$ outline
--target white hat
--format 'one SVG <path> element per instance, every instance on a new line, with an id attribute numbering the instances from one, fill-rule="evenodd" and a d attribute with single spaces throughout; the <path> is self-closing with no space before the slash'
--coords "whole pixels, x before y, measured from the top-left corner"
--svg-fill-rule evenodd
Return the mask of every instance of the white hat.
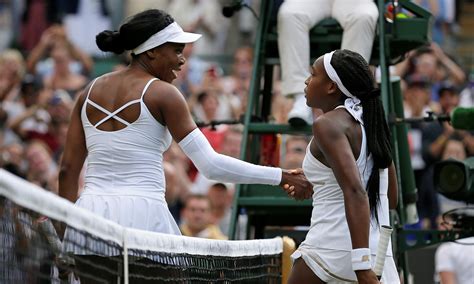
<path id="1" fill-rule="evenodd" d="M 133 54 L 137 55 L 146 51 L 154 48 L 163 44 L 167 42 L 182 43 L 189 43 L 194 42 L 200 38 L 201 34 L 185 32 L 183 30 L 176 22 L 172 23 L 165 28 L 159 31 L 153 35 L 144 42 L 137 47 L 132 50 Z"/>

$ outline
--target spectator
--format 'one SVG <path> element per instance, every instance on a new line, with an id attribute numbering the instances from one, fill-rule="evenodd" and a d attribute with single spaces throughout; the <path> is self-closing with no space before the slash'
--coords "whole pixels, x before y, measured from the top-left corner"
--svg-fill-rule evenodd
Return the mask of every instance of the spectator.
<path id="1" fill-rule="evenodd" d="M 175 17 L 176 22 L 180 23 L 185 31 L 194 32 L 202 34 L 202 38 L 194 44 L 194 54 L 198 56 L 213 56 L 223 54 L 229 22 L 221 15 L 221 4 L 216 0 L 175 0 L 170 3 L 168 10 L 168 12 Z"/>
<path id="2" fill-rule="evenodd" d="M 7 1 L 2 1 L 2 3 L 0 6 L 0 52 L 2 52 L 9 47 L 12 41 L 14 32 L 13 31 L 13 13 L 12 4 Z"/>
<path id="3" fill-rule="evenodd" d="M 471 72 L 467 86 L 461 91 L 460 98 L 460 106 L 463 107 L 474 107 L 474 72 Z"/>
<path id="4" fill-rule="evenodd" d="M 54 63 L 54 68 L 52 74 L 44 78 L 44 84 L 47 88 L 51 88 L 53 90 L 65 90 L 73 101 L 77 92 L 84 87 L 88 80 L 85 76 L 75 73 L 71 72 L 69 67 L 72 62 L 72 57 L 68 47 L 67 42 L 57 42 L 53 44 L 51 53 L 51 57 Z"/>
<path id="5" fill-rule="evenodd" d="M 53 25 L 42 33 L 40 42 L 34 48 L 30 53 L 27 59 L 27 71 L 44 79 L 49 76 L 54 76 L 55 72 L 63 75 L 69 75 L 69 80 L 74 81 L 70 83 L 66 82 L 66 84 L 70 84 L 77 88 L 79 79 L 70 74 L 88 74 L 92 71 L 93 65 L 93 61 L 87 54 L 82 51 L 68 39 L 67 34 L 63 26 L 57 25 Z M 65 87 L 60 85 L 55 87 L 69 89 L 69 85 Z"/>
<path id="6" fill-rule="evenodd" d="M 49 148 L 44 142 L 37 140 L 32 140 L 27 146 L 25 150 L 25 156 L 28 166 L 27 170 L 26 179 L 30 182 L 35 184 L 41 187 L 49 190 L 57 194 L 58 193 L 57 182 L 57 166 L 52 157 L 51 152 Z"/>
<path id="7" fill-rule="evenodd" d="M 183 51 L 183 56 L 187 57 L 186 64 L 182 66 L 177 78 L 173 83 L 185 96 L 187 99 L 196 97 L 194 96 L 199 93 L 205 72 L 209 69 L 209 63 L 201 59 L 193 54 L 194 42 L 186 45 Z"/>
<path id="8" fill-rule="evenodd" d="M 20 52 L 16 50 L 12 49 L 4 50 L 0 55 L 0 102 L 15 102 L 18 100 L 19 96 L 20 85 L 25 72 L 25 66 L 24 59 Z"/>
<path id="9" fill-rule="evenodd" d="M 180 219 L 180 196 L 181 192 L 180 191 L 180 187 L 178 181 L 179 176 L 175 166 L 171 163 L 165 161 L 163 164 L 164 172 L 165 176 L 166 184 L 165 198 L 168 205 L 168 207 L 176 222 L 179 223 Z"/>
<path id="10" fill-rule="evenodd" d="M 20 115 L 10 122 L 9 127 L 24 141 L 29 141 L 37 139 L 42 141 L 47 144 L 51 151 L 58 158 L 64 145 L 65 133 L 67 130 L 67 124 L 69 120 L 70 106 L 71 102 L 69 97 L 66 95 L 59 96 L 55 93 L 52 98 L 45 104 L 40 102 L 28 108 Z M 25 128 L 21 126 L 29 120 L 36 121 L 36 123 L 47 123 L 47 129 L 29 128 Z M 43 115 L 45 109 L 47 109 L 46 116 Z M 47 90 L 42 92 L 48 92 Z"/>
<path id="11" fill-rule="evenodd" d="M 27 0 L 24 6 L 21 22 L 21 27 L 19 39 L 22 49 L 28 52 L 32 50 L 39 42 L 42 34 L 51 24 L 59 22 L 57 1 L 43 0 Z"/>
<path id="12" fill-rule="evenodd" d="M 201 121 L 208 122 L 214 120 L 219 120 L 236 119 L 240 115 L 241 99 L 225 91 L 222 83 L 223 71 L 217 64 L 211 64 L 204 73 L 202 83 L 200 87 L 200 91 L 197 96 L 193 97 L 189 100 L 190 107 L 191 107 L 196 118 Z M 211 97 L 213 97 L 212 101 L 208 100 Z M 212 107 L 212 111 L 208 108 Z"/>
<path id="13" fill-rule="evenodd" d="M 210 186 L 207 192 L 207 197 L 209 198 L 211 206 L 211 215 L 210 222 L 215 225 L 219 227 L 220 231 L 227 236 L 230 227 L 231 215 L 231 209 L 233 194 L 233 189 L 234 189 L 232 184 L 226 184 L 217 182 Z"/>
<path id="14" fill-rule="evenodd" d="M 19 143 L 12 143 L 1 147 L 0 166 L 4 169 L 20 177 L 25 178 L 26 170 L 26 165 L 23 159 L 24 155 L 24 148 L 23 144 Z"/>
<path id="15" fill-rule="evenodd" d="M 237 102 L 239 104 L 234 107 L 239 110 L 236 115 L 237 118 L 244 113 L 246 109 L 246 101 L 248 96 L 253 66 L 253 51 L 251 47 L 245 46 L 237 49 L 234 55 L 233 63 L 232 68 L 232 73 L 228 76 L 222 78 L 222 87 L 224 92 L 238 98 Z"/>
<path id="16" fill-rule="evenodd" d="M 447 141 L 455 135 L 459 137 L 465 144 L 468 155 L 474 155 L 473 147 L 470 145 L 473 138 L 471 133 L 467 131 L 456 130 L 447 122 L 441 123 L 430 123 L 422 130 L 423 146 L 423 157 L 425 162 L 429 165 L 434 163 L 440 160 Z M 460 99 L 458 90 L 452 85 L 446 84 L 441 87 L 439 91 L 439 96 L 440 114 L 449 115 L 459 104 Z"/>
<path id="17" fill-rule="evenodd" d="M 95 41 L 95 36 L 103 30 L 110 29 L 111 25 L 111 20 L 109 16 L 109 11 L 106 0 L 77 0 L 75 1 L 64 1 L 65 14 L 63 21 L 65 29 L 72 43 L 89 55 L 98 56 L 103 54 L 97 47 Z"/>
<path id="18" fill-rule="evenodd" d="M 432 43 L 430 46 L 417 49 L 416 51 L 410 52 L 406 60 L 396 66 L 395 73 L 403 78 L 407 79 L 412 76 L 418 76 L 426 78 L 431 84 L 431 100 L 438 102 L 438 94 L 440 86 L 443 82 L 449 82 L 456 85 L 460 85 L 464 83 L 466 79 L 465 73 L 459 65 L 453 60 L 436 44 Z"/>
<path id="19" fill-rule="evenodd" d="M 287 136 L 285 147 L 285 151 L 284 156 L 282 160 L 282 168 L 301 168 L 308 144 L 308 138 L 304 136 Z"/>
<path id="20" fill-rule="evenodd" d="M 182 210 L 182 224 L 180 225 L 180 229 L 183 235 L 188 236 L 205 238 L 212 239 L 227 239 L 217 226 L 211 223 L 211 205 L 209 200 L 206 196 L 200 195 L 189 195 L 184 204 L 184 208 Z"/>
<path id="21" fill-rule="evenodd" d="M 7 118 L 5 122 L 7 127 L 4 129 L 5 133 L 5 143 L 8 144 L 19 140 L 19 138 L 11 128 L 11 123 L 24 113 L 28 109 L 39 103 L 41 88 L 41 83 L 34 78 L 34 76 L 28 74 L 25 75 L 20 87 L 20 96 L 18 100 L 5 102 L 2 106 L 7 116 Z M 27 118 L 21 123 L 20 128 L 27 130 L 36 130 L 40 132 L 46 132 L 50 118 L 50 117 L 47 111 L 43 109 L 38 109 L 33 117 Z"/>
<path id="22" fill-rule="evenodd" d="M 455 159 L 462 161 L 468 157 L 467 154 L 466 149 L 461 141 L 455 136 L 449 139 L 443 152 L 441 160 L 445 160 L 450 158 Z M 440 208 L 440 212 L 446 212 L 453 209 L 465 206 L 466 204 L 465 202 L 457 201 L 449 199 L 438 193 L 438 200 Z M 433 184 L 433 173 L 428 180 L 428 184 Z"/>
<path id="23" fill-rule="evenodd" d="M 276 79 L 273 84 L 272 101 L 272 107 L 271 112 L 274 123 L 281 124 L 287 123 L 288 119 L 288 113 L 292 110 L 293 100 L 286 96 L 283 96 L 281 92 L 281 81 Z"/>
<path id="24" fill-rule="evenodd" d="M 218 98 L 216 94 L 211 92 L 203 92 L 197 95 L 197 104 L 193 108 L 193 113 L 196 120 L 204 123 L 208 123 L 218 119 L 217 115 L 218 115 L 219 102 Z"/>
<path id="25" fill-rule="evenodd" d="M 474 237 L 471 237 L 453 242 L 441 244 L 436 251 L 435 258 L 435 270 L 439 277 L 440 284 L 458 284 L 471 283 L 474 278 Z"/>

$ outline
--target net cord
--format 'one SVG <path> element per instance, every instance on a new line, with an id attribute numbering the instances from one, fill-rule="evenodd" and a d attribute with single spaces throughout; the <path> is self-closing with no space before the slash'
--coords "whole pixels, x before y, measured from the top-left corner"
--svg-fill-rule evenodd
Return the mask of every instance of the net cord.
<path id="1" fill-rule="evenodd" d="M 282 238 L 278 237 L 271 239 L 237 241 L 219 240 L 212 240 L 181 236 L 174 236 L 124 227 L 84 209 L 77 207 L 72 203 L 58 196 L 24 180 L 0 168 L 0 195 L 4 196 L 19 205 L 37 212 L 48 217 L 65 223 L 70 226 L 106 240 L 112 241 L 123 246 L 128 250 L 137 249 L 178 254 L 185 252 L 196 255 L 208 255 L 236 257 L 240 256 L 273 255 L 283 253 L 283 243 Z M 124 253 L 124 261 L 127 253 Z"/>

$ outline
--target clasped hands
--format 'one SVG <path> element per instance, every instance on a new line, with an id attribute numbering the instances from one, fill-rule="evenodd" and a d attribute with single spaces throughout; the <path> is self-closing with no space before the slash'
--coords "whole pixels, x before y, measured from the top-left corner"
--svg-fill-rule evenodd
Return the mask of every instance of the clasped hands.
<path id="1" fill-rule="evenodd" d="M 282 179 L 280 185 L 283 189 L 288 195 L 288 196 L 296 199 L 297 200 L 302 200 L 311 198 L 313 191 L 313 186 L 306 178 L 301 168 L 296 169 L 288 170 L 283 170 L 282 175 Z"/>

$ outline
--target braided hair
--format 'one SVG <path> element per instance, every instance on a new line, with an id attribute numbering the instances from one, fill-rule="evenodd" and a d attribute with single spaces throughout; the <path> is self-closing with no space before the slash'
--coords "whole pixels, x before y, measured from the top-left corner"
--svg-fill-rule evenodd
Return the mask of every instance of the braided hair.
<path id="1" fill-rule="evenodd" d="M 380 99 L 380 89 L 376 88 L 375 80 L 365 59 L 358 53 L 348 50 L 337 50 L 332 57 L 331 64 L 335 69 L 343 84 L 349 92 L 361 100 L 363 111 L 363 116 L 364 126 L 367 137 L 368 154 L 372 154 L 374 164 L 367 185 L 367 189 L 371 214 L 373 214 L 378 222 L 378 217 L 376 209 L 379 203 L 379 190 L 380 182 L 379 170 L 387 168 L 391 165 L 392 161 L 390 137 L 390 132 L 386 120 L 382 102 Z"/>

